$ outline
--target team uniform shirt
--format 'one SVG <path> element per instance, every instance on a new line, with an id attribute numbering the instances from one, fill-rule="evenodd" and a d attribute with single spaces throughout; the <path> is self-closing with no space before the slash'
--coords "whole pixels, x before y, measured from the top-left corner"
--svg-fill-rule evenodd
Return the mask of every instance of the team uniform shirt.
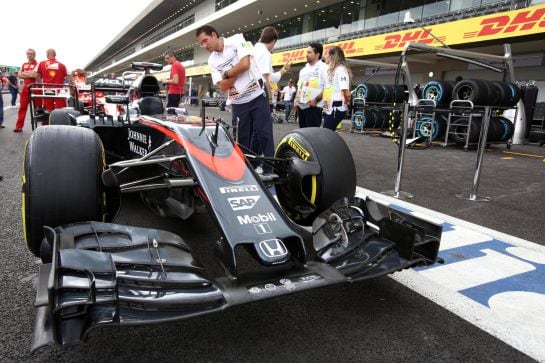
<path id="1" fill-rule="evenodd" d="M 173 77 L 176 73 L 178 76 L 178 83 L 174 84 L 168 83 L 168 94 L 179 94 L 179 95 L 183 94 L 185 83 L 185 69 L 179 61 L 175 61 L 171 66 L 170 73 L 170 79 L 173 79 Z"/>
<path id="2" fill-rule="evenodd" d="M 296 88 L 295 87 L 285 86 L 282 91 L 283 93 L 283 100 L 286 101 L 291 101 L 293 98 L 294 93 L 296 92 Z"/>
<path id="3" fill-rule="evenodd" d="M 64 84 L 65 77 L 67 76 L 67 72 L 66 68 L 64 64 L 60 63 L 55 59 L 48 59 L 48 60 L 40 62 L 38 69 L 38 73 L 41 75 L 43 83 Z"/>
<path id="4" fill-rule="evenodd" d="M 211 70 L 212 83 L 216 84 L 222 80 L 223 73 L 238 64 L 240 60 L 246 56 L 250 56 L 250 69 L 247 71 L 237 76 L 234 85 L 227 92 L 227 100 L 226 104 L 241 104 L 246 103 L 262 95 L 264 91 L 262 87 L 261 74 L 253 57 L 253 48 L 251 43 L 247 42 L 241 34 L 237 34 L 224 39 L 224 48 L 222 52 L 212 52 L 208 60 L 208 64 Z"/>
<path id="5" fill-rule="evenodd" d="M 271 83 L 277 83 L 280 79 L 282 75 L 280 71 L 276 72 L 273 71 L 272 62 L 272 56 L 270 52 L 266 47 L 264 43 L 259 42 L 254 45 L 254 50 L 253 55 L 258 67 L 261 74 L 269 74 L 271 77 Z"/>
<path id="6" fill-rule="evenodd" d="M 38 72 L 38 62 L 34 60 L 33 62 L 28 62 L 24 63 L 21 67 L 21 72 Z M 28 92 L 28 85 L 29 85 L 36 82 L 36 78 L 25 78 L 24 81 L 23 88 L 23 92 Z"/>
<path id="7" fill-rule="evenodd" d="M 323 94 L 323 100 L 324 104 L 323 109 L 326 114 L 331 114 L 334 108 L 339 111 L 346 111 L 348 108 L 344 101 L 342 90 L 350 90 L 349 76 L 348 71 L 345 66 L 339 65 L 334 71 L 334 73 L 330 82 L 329 77 L 326 78 L 327 82 Z M 341 106 L 332 107 L 332 103 L 337 101 L 341 101 L 342 102 Z"/>
<path id="8" fill-rule="evenodd" d="M 321 94 L 325 86 L 327 77 L 327 65 L 321 61 L 317 61 L 314 65 L 306 64 L 305 67 L 300 70 L 297 90 L 296 101 L 300 109 L 305 109 L 311 106 L 307 102 L 309 102 Z M 317 107 L 322 107 L 323 103 L 321 100 L 317 105 Z"/>

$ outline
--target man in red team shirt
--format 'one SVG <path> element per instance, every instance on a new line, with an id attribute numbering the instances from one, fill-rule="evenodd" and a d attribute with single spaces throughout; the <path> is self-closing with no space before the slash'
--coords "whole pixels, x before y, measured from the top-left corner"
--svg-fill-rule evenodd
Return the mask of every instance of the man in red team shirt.
<path id="1" fill-rule="evenodd" d="M 22 65 L 21 69 L 19 72 L 19 77 L 24 79 L 24 83 L 22 91 L 20 95 L 20 107 L 18 112 L 18 116 L 14 132 L 22 132 L 27 111 L 30 99 L 28 87 L 31 84 L 36 82 L 39 78 L 39 76 L 37 72 L 38 68 L 38 64 L 36 60 L 35 61 L 36 54 L 35 50 L 29 48 L 26 52 L 26 54 L 28 61 Z"/>
<path id="2" fill-rule="evenodd" d="M 173 51 L 168 50 L 163 53 L 164 58 L 171 66 L 170 74 L 170 78 L 163 80 L 162 84 L 168 84 L 168 90 L 167 107 L 178 107 L 184 90 L 185 82 L 185 69 L 183 66 L 176 58 Z"/>
<path id="3" fill-rule="evenodd" d="M 65 65 L 56 60 L 56 53 L 54 49 L 48 49 L 46 52 L 47 60 L 40 62 L 38 67 L 38 71 L 43 83 L 49 83 L 61 85 L 64 84 L 65 79 L 70 81 Z M 49 112 L 56 108 L 66 107 L 66 100 L 61 98 L 45 98 L 43 102 L 45 109 Z"/>

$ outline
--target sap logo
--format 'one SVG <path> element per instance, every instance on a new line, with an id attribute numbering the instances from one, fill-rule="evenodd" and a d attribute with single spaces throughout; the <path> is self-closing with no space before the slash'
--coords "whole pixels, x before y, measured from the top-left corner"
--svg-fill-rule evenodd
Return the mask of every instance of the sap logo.
<path id="1" fill-rule="evenodd" d="M 477 35 L 478 36 L 488 36 L 497 34 L 501 32 L 504 33 L 512 33 L 512 32 L 529 30 L 537 26 L 542 28 L 545 27 L 545 8 L 541 8 L 533 11 L 523 11 L 515 15 L 505 15 L 483 19 L 480 25 L 484 25 Z"/>
<path id="2" fill-rule="evenodd" d="M 252 209 L 255 204 L 256 204 L 260 197 L 261 196 L 246 196 L 242 197 L 237 197 L 229 198 L 227 199 L 233 211 Z"/>
<path id="3" fill-rule="evenodd" d="M 241 216 L 237 216 L 238 222 L 243 225 L 250 224 L 254 224 L 266 222 L 272 222 L 277 220 L 273 213 L 269 212 L 268 213 L 262 214 L 252 215 L 254 216 L 247 215 Z"/>
<path id="4" fill-rule="evenodd" d="M 230 194 L 244 192 L 254 192 L 259 191 L 259 190 L 258 186 L 254 185 L 243 185 L 241 186 L 237 186 L 221 187 L 219 188 L 221 193 L 224 194 Z"/>

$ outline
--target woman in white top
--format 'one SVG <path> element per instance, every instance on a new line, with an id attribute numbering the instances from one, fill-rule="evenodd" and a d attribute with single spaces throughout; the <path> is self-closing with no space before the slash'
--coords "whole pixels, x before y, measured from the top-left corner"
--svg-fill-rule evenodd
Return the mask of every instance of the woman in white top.
<path id="1" fill-rule="evenodd" d="M 327 72 L 326 85 L 323 93 L 324 109 L 324 120 L 323 127 L 328 128 L 334 131 L 339 123 L 343 120 L 348 109 L 347 105 L 349 104 L 351 99 L 350 84 L 351 73 L 346 61 L 343 50 L 339 46 L 334 46 L 327 49 L 324 55 L 327 66 Z"/>

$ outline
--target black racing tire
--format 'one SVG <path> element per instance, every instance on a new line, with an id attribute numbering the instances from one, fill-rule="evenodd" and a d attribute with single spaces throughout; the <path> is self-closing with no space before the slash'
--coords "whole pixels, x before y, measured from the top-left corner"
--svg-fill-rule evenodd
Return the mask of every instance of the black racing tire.
<path id="1" fill-rule="evenodd" d="M 84 111 L 84 107 L 83 102 L 73 97 L 69 99 L 68 100 L 68 106 L 73 108 L 75 110 L 80 112 L 80 113 Z"/>
<path id="2" fill-rule="evenodd" d="M 509 107 L 513 107 L 517 104 L 521 97 L 521 91 L 519 87 L 515 84 L 510 82 L 505 82 L 509 88 L 505 100 L 504 98 L 504 102 L 503 106 Z"/>
<path id="3" fill-rule="evenodd" d="M 363 128 L 366 129 L 371 129 L 376 127 L 376 120 L 375 116 L 373 112 L 369 110 L 364 110 L 363 113 Z"/>
<path id="4" fill-rule="evenodd" d="M 428 141 L 431 133 L 432 140 L 441 139 L 444 135 L 446 129 L 447 121 L 444 116 L 440 114 L 436 114 L 432 122 L 431 116 L 423 116 L 418 119 L 416 123 L 416 136 L 420 137 Z"/>
<path id="5" fill-rule="evenodd" d="M 35 130 L 26 146 L 24 158 L 24 168 L 22 192 L 22 209 L 24 236 L 28 248 L 35 256 L 40 257 L 40 247 L 44 236 L 43 226 L 56 227 L 65 224 L 83 221 L 100 221 L 104 219 L 105 207 L 105 195 L 101 177 L 105 164 L 103 145 L 97 134 L 89 129 L 69 126 L 55 125 L 57 126 L 41 127 Z"/>
<path id="6" fill-rule="evenodd" d="M 50 113 L 49 118 L 49 125 L 61 125 L 76 126 L 76 117 L 80 116 L 80 112 L 75 110 L 69 109 L 55 109 Z"/>
<path id="7" fill-rule="evenodd" d="M 382 102 L 389 103 L 393 102 L 394 98 L 393 100 L 394 87 L 391 85 L 381 85 L 383 89 L 384 92 L 384 96 Z"/>
<path id="8" fill-rule="evenodd" d="M 452 99 L 459 100 L 464 100 L 471 101 L 475 105 L 486 105 L 489 103 L 488 96 L 487 97 L 489 88 L 487 84 L 481 80 L 471 79 L 463 80 L 457 83 L 454 87 L 452 95 Z"/>
<path id="9" fill-rule="evenodd" d="M 465 145 L 468 131 L 469 131 L 469 138 L 468 143 L 471 144 L 477 143 L 479 140 L 481 127 L 482 123 L 482 119 L 480 118 L 473 117 L 470 127 L 468 127 L 468 118 L 463 117 L 457 118 L 451 121 L 449 132 L 449 139 L 459 145 Z"/>
<path id="10" fill-rule="evenodd" d="M 422 98 L 427 99 L 434 100 L 437 105 L 448 105 L 452 98 L 453 84 L 449 81 L 430 81 L 423 86 L 422 93 Z"/>
<path id="11" fill-rule="evenodd" d="M 362 130 L 364 122 L 364 118 L 363 111 L 355 111 L 352 117 L 352 129 L 354 129 L 360 131 Z"/>
<path id="12" fill-rule="evenodd" d="M 511 139 L 514 133 L 514 126 L 512 122 L 508 119 L 504 117 L 500 116 L 501 117 L 493 117 L 490 119 L 490 123 L 487 141 L 500 142 L 506 142 Z"/>
<path id="13" fill-rule="evenodd" d="M 406 101 L 408 101 L 408 96 L 407 87 L 404 85 L 399 85 L 395 86 L 396 85 L 392 86 L 393 91 L 392 98 L 392 102 L 396 103 L 400 103 Z"/>
<path id="14" fill-rule="evenodd" d="M 381 110 L 374 110 L 370 112 L 372 112 L 372 116 L 374 120 L 374 128 L 381 129 L 386 128 L 388 123 L 385 112 Z"/>
<path id="15" fill-rule="evenodd" d="M 286 183 L 276 185 L 278 200 L 288 216 L 295 222 L 301 225 L 311 225 L 315 218 L 339 199 L 354 196 L 356 187 L 356 170 L 352 155 L 344 140 L 337 134 L 329 129 L 321 128 L 305 128 L 294 130 L 282 138 L 277 147 L 275 155 L 278 158 L 292 160 L 286 170 L 275 171 L 282 177 L 286 179 Z M 304 172 L 308 166 L 295 161 L 295 159 L 318 163 L 320 169 L 318 175 L 313 172 Z"/>
<path id="16" fill-rule="evenodd" d="M 366 87 L 362 84 L 358 84 L 355 88 L 352 93 L 353 93 L 352 98 L 358 98 L 360 99 L 365 98 L 366 94 Z"/>

